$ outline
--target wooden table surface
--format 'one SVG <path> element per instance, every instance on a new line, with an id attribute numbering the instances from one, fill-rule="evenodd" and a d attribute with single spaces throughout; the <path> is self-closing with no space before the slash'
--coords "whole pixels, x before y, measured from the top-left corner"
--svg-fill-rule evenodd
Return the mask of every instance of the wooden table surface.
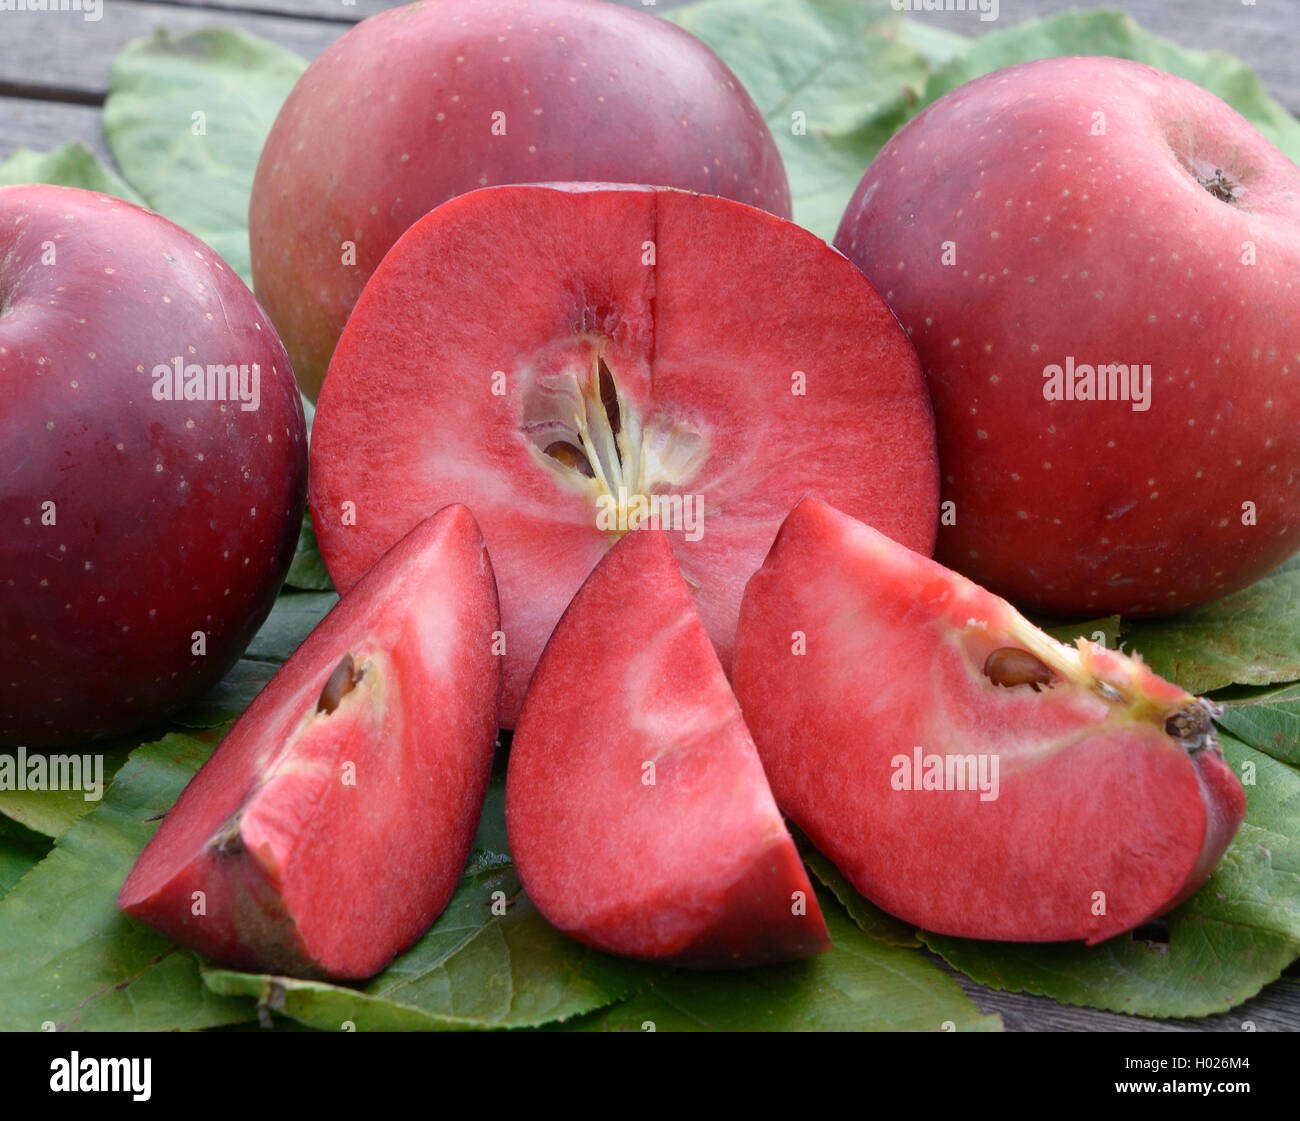
<path id="1" fill-rule="evenodd" d="M 113 167 L 99 122 L 113 58 L 125 44 L 162 26 L 175 34 L 208 25 L 246 29 L 311 59 L 358 20 L 397 4 L 388 0 L 113 0 L 104 0 L 102 20 L 90 23 L 75 15 L 0 12 L 5 47 L 0 58 L 0 161 L 22 146 L 42 151 L 79 139 Z M 1300 47 L 1300 0 L 1176 0 L 1001 0 L 998 21 L 985 23 L 969 12 L 916 13 L 907 17 L 976 37 L 1033 17 L 1075 8 L 1123 6 L 1147 29 L 1188 47 L 1228 49 L 1252 67 L 1275 98 L 1300 117 L 1300 72 L 1293 55 Z M 981 1011 L 1000 1013 L 1008 1031 L 1300 1031 L 1300 971 L 1293 966 L 1288 975 L 1252 1000 L 1226 1014 L 1195 1020 L 1161 1021 L 1062 1006 L 1046 998 L 992 991 L 955 975 Z M 613 0 L 626 6 L 663 10 L 680 5 L 684 0 Z"/>

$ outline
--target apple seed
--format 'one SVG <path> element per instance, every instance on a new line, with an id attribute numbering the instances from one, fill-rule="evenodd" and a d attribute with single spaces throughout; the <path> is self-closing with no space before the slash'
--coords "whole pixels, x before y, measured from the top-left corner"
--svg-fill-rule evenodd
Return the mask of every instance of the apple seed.
<path id="1" fill-rule="evenodd" d="M 355 670 L 354 662 L 350 653 L 346 653 L 331 674 L 321 692 L 316 711 L 331 714 L 338 706 L 344 696 L 353 690 L 364 674 Z"/>
<path id="2" fill-rule="evenodd" d="M 586 456 L 579 448 L 566 441 L 554 441 L 544 449 L 544 453 L 566 466 L 581 473 L 588 478 L 594 478 L 594 473 Z"/>
<path id="3" fill-rule="evenodd" d="M 1055 678 L 1053 671 L 1042 661 L 1027 651 L 1014 647 L 1002 647 L 992 652 L 985 661 L 983 672 L 995 685 L 1010 687 L 1027 684 L 1037 693 L 1041 685 L 1050 684 Z"/>

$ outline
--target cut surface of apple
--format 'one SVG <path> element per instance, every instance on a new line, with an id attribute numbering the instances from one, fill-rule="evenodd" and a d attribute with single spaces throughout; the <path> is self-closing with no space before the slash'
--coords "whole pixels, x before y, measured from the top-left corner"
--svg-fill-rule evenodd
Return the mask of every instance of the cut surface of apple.
<path id="1" fill-rule="evenodd" d="M 511 849 L 527 895 L 554 926 L 589 945 L 622 955 L 701 967 L 741 966 L 805 957 L 829 948 L 829 938 L 807 875 L 768 786 L 751 737 L 663 532 L 647 529 L 628 534 L 598 565 L 565 613 L 538 665 L 510 751 L 505 812 Z"/>
<path id="2" fill-rule="evenodd" d="M 744 594 L 733 673 L 736 692 L 779 806 L 866 896 L 887 911 L 928 930 L 955 936 L 1017 941 L 1103 940 L 1163 913 L 1204 884 L 1243 819 L 1246 797 L 1214 738 L 1211 706 L 1155 675 L 1137 659 L 1082 640 L 1070 648 L 1044 634 L 996 596 L 814 498 L 795 507 Z"/>
<path id="3" fill-rule="evenodd" d="M 419 936 L 447 904 L 464 866 L 481 812 L 492 762 L 500 694 L 500 660 L 491 647 L 499 624 L 492 568 L 477 523 L 464 507 L 450 507 L 424 521 L 382 558 L 320 624 L 253 702 L 164 819 L 122 887 L 117 904 L 127 913 L 226 966 L 308 976 L 359 978 L 372 975 Z"/>
<path id="4" fill-rule="evenodd" d="M 559 184 L 487 188 L 459 197 L 429 213 L 402 237 L 372 276 L 337 347 L 316 415 L 311 451 L 311 510 L 323 556 L 336 586 L 346 590 L 378 555 L 420 518 L 451 501 L 468 504 L 483 527 L 499 583 L 506 643 L 503 724 L 513 727 L 530 674 L 557 620 L 592 567 L 629 527 L 649 518 L 654 500 L 709 633 L 727 667 L 744 580 L 760 563 L 786 511 L 813 489 L 917 550 L 931 550 L 937 518 L 938 479 L 930 408 L 913 350 L 888 308 L 856 269 L 826 244 L 793 224 L 734 201 L 659 188 Z"/>

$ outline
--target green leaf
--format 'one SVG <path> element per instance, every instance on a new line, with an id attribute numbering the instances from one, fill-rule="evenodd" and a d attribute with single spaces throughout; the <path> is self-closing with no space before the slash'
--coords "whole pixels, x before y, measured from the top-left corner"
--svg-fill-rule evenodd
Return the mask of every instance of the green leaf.
<path id="1" fill-rule="evenodd" d="M 216 992 L 254 997 L 271 1009 L 317 1029 L 338 1031 L 351 1024 L 358 1030 L 432 1030 L 529 1027 L 562 1020 L 612 1004 L 635 991 L 665 970 L 609 956 L 584 946 L 550 927 L 523 894 L 507 851 L 504 820 L 504 767 L 498 767 L 488 794 L 484 815 L 467 870 L 446 910 L 420 941 L 379 975 L 359 987 L 213 969 L 205 970 L 204 981 Z M 494 892 L 507 902 L 504 915 L 493 913 Z"/>
<path id="2" fill-rule="evenodd" d="M 268 618 L 253 639 L 245 653 L 245 658 L 263 661 L 283 662 L 289 658 L 308 635 L 338 602 L 339 598 L 336 593 L 316 593 L 298 592 L 281 594 Z"/>
<path id="3" fill-rule="evenodd" d="M 1199 695 L 1232 684 L 1263 685 L 1300 680 L 1300 569 L 1284 567 L 1249 587 L 1205 606 L 1166 619 L 1124 623 L 1124 642 L 1142 655 L 1156 673 Z"/>
<path id="4" fill-rule="evenodd" d="M 0 168 L 0 185 L 31 183 L 47 184 L 80 188 L 108 194 L 142 206 L 144 200 L 124 181 L 102 163 L 91 150 L 81 143 L 74 142 L 66 144 L 51 152 L 39 153 L 27 148 L 19 148 Z"/>
<path id="5" fill-rule="evenodd" d="M 286 579 L 286 587 L 312 591 L 333 591 L 333 585 L 320 553 L 309 511 L 305 511 L 296 552 Z M 303 409 L 309 446 L 315 411 L 314 403 L 304 395 L 300 395 Z"/>
<path id="6" fill-rule="evenodd" d="M 941 66 L 965 54 L 976 41 L 968 36 L 946 30 L 926 19 L 906 19 L 899 22 L 898 34 L 901 40 L 920 52 L 932 67 Z"/>
<path id="7" fill-rule="evenodd" d="M 1125 13 L 1117 10 L 1070 11 L 1045 20 L 1029 20 L 981 38 L 934 74 L 925 88 L 925 105 L 968 81 L 1002 67 L 1043 58 L 1076 55 L 1099 55 L 1138 60 L 1188 79 L 1219 96 L 1253 123 L 1266 137 L 1293 160 L 1300 160 L 1300 124 L 1278 103 L 1268 96 L 1254 73 L 1228 52 L 1190 50 L 1147 32 Z"/>
<path id="8" fill-rule="evenodd" d="M 832 238 L 852 194 L 875 154 L 909 113 L 926 80 L 929 66 L 922 50 L 941 51 L 939 37 L 931 36 L 916 45 L 900 36 L 901 19 L 887 3 L 838 0 L 707 0 L 669 12 L 666 17 L 704 41 L 726 61 L 749 91 L 771 128 L 791 182 L 795 220 L 826 240 Z M 802 113 L 807 133 L 797 135 L 795 113 Z"/>
<path id="9" fill-rule="evenodd" d="M 291 588 L 314 591 L 333 591 L 333 585 L 320 553 L 309 513 L 304 515 L 295 555 L 286 578 L 286 585 Z"/>
<path id="10" fill-rule="evenodd" d="M 0 900 L 4 897 L 20 879 L 46 856 L 52 847 L 50 838 L 6 818 L 0 816 Z"/>
<path id="11" fill-rule="evenodd" d="M 822 896 L 823 909 L 835 948 L 810 960 L 781 965 L 712 973 L 677 972 L 655 980 L 643 991 L 618 1006 L 583 1018 L 562 1031 L 1000 1031 L 1000 1017 L 982 1015 L 946 971 L 915 950 L 888 945 L 863 933 L 832 899 Z"/>
<path id="12" fill-rule="evenodd" d="M 1217 722 L 1243 742 L 1293 766 L 1300 766 L 1300 684 L 1292 684 L 1279 689 L 1251 692 L 1255 694 L 1234 699 L 1216 697 L 1224 706 L 1224 712 Z"/>
<path id="13" fill-rule="evenodd" d="M 1220 734 L 1225 757 L 1243 782 L 1248 804 L 1245 820 L 1210 881 L 1181 910 L 1189 909 L 1223 923 L 1247 924 L 1291 938 L 1294 958 L 1300 949 L 1300 773 L 1230 735 Z"/>
<path id="14" fill-rule="evenodd" d="M 1226 735 L 1224 753 L 1239 775 L 1252 764 L 1254 785 L 1246 785 L 1248 808 L 1245 821 L 1207 885 L 1168 916 L 1169 944 L 1152 944 L 1123 935 L 1091 948 L 1077 942 L 1033 945 L 971 941 L 924 933 L 921 939 L 951 965 L 991 988 L 1042 994 L 1065 1003 L 1152 1017 L 1193 1017 L 1226 1011 L 1255 995 L 1266 984 L 1276 979 L 1300 951 L 1300 774 Z"/>
<path id="15" fill-rule="evenodd" d="M 864 933 L 870 937 L 891 945 L 906 947 L 917 947 L 921 945 L 915 927 L 885 912 L 858 893 L 831 861 L 801 838 L 800 850 L 805 862 L 815 878 L 830 891 Z"/>
<path id="16" fill-rule="evenodd" d="M 229 723 L 243 713 L 279 669 L 280 663 L 241 658 L 219 683 L 174 718 L 175 724 L 188 729 L 213 729 Z"/>
<path id="17" fill-rule="evenodd" d="M 247 216 L 250 189 L 261 147 L 280 107 L 307 64 L 299 57 L 271 43 L 237 31 L 204 28 L 172 39 L 161 28 L 151 37 L 130 42 L 115 59 L 104 115 L 105 134 L 124 176 L 154 208 L 205 241 L 248 282 L 250 274 Z"/>
<path id="18" fill-rule="evenodd" d="M 83 789 L 23 790 L 0 790 L 0 814 L 32 831 L 50 837 L 58 837 L 79 819 L 92 812 L 100 803 L 86 787 L 83 780 Z M 72 754 L 102 758 L 102 780 L 105 790 L 126 759 L 129 749 L 137 746 L 138 740 L 118 740 L 99 744 L 54 749 L 41 753 L 48 757 Z"/>
<path id="19" fill-rule="evenodd" d="M 1122 629 L 1121 618 L 1117 615 L 1082 621 L 1062 621 L 1033 618 L 1034 624 L 1059 641 L 1068 645 L 1073 645 L 1076 638 L 1081 637 L 1113 649 L 1117 646 Z"/>
<path id="20" fill-rule="evenodd" d="M 0 1030 L 40 1030 L 45 1023 L 76 1030 L 155 1030 L 192 1029 L 252 1019 L 256 1010 L 251 1003 L 217 996 L 202 986 L 196 957 L 120 913 L 115 898 L 127 872 L 156 826 L 148 821 L 169 809 L 211 750 L 211 746 L 183 735 L 171 735 L 133 751 L 102 803 L 58 838 L 54 850 L 14 886 L 0 903 Z"/>

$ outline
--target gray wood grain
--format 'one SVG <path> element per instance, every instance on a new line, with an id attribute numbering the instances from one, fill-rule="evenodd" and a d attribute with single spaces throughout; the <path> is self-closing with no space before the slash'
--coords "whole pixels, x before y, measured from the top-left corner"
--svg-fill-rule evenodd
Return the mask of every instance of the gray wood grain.
<path id="1" fill-rule="evenodd" d="M 285 15 L 293 15 L 309 18 L 355 22 L 391 7 L 399 6 L 410 0 L 247 0 L 156 0 L 169 5 Z M 665 10 L 683 5 L 689 0 L 609 0 L 621 6 L 638 8 L 652 12 Z M 472 3 L 476 0 L 462 0 L 463 3 Z"/>
<path id="2" fill-rule="evenodd" d="M 979 1010 L 984 1014 L 998 1013 L 1007 1031 L 1132 1032 L 1238 1032 L 1249 1031 L 1300 1032 L 1300 980 L 1286 977 L 1268 986 L 1255 997 L 1226 1013 L 1195 1019 L 1152 1019 L 1059 1004 L 1051 999 L 1024 993 L 1000 992 L 986 988 L 954 970 L 948 969 Z"/>
<path id="3" fill-rule="evenodd" d="M 89 147 L 108 165 L 112 167 L 112 159 L 102 133 L 101 112 L 98 107 L 0 96 L 0 163 L 18 148 L 26 147 L 39 151 L 49 151 L 71 141 L 79 141 Z"/>
<path id="4" fill-rule="evenodd" d="M 243 6 L 235 0 L 206 0 L 202 5 L 177 1 L 147 2 L 140 0 L 104 0 L 102 20 L 86 22 L 81 13 L 5 12 L 0 17 L 7 38 L 0 62 L 0 93 L 65 98 L 70 95 L 94 102 L 106 97 L 113 56 L 128 42 L 164 27 L 173 34 L 210 26 L 238 28 L 261 36 L 312 60 L 359 18 L 399 4 L 378 0 L 358 0 L 355 12 L 337 0 L 254 0 Z M 682 0 L 659 0 L 653 11 L 681 5 Z M 626 7 L 642 7 L 638 0 L 615 0 Z"/>
<path id="5" fill-rule="evenodd" d="M 230 11 L 248 14 L 269 14 L 348 23 L 354 23 L 392 7 L 400 6 L 401 1 L 387 0 L 157 0 L 160 5 Z"/>
<path id="6" fill-rule="evenodd" d="M 346 24 L 285 16 L 246 14 L 228 10 L 139 2 L 135 0 L 105 0 L 102 20 L 86 23 L 78 13 L 10 12 L 1 17 L 7 37 L 0 65 L 0 92 L 37 96 L 63 97 L 73 95 L 101 102 L 106 97 L 113 58 L 129 41 L 150 35 L 161 26 L 174 35 L 203 27 L 224 27 L 249 31 L 310 59 L 348 29 Z"/>
<path id="7" fill-rule="evenodd" d="M 339 0 L 259 0 L 248 6 L 236 0 L 206 0 L 202 5 L 177 1 L 106 0 L 102 20 L 88 23 L 78 13 L 5 13 L 6 50 L 0 62 L 0 90 L 40 96 L 40 90 L 100 99 L 106 94 L 112 57 L 127 42 L 165 25 L 174 34 L 204 26 L 239 27 L 271 40 L 311 60 L 358 18 L 395 5 L 384 0 L 357 0 L 354 13 Z M 1300 5 L 1293 0 L 1262 0 L 1250 6 L 1227 0 L 1184 0 L 1176 5 L 1157 0 L 1131 0 L 1127 8 L 1146 28 L 1191 47 L 1229 49 L 1254 68 L 1274 96 L 1300 114 L 1300 68 L 1295 67 L 1292 52 L 1300 38 Z M 1107 7 L 1105 0 L 1003 0 L 997 22 L 984 22 L 971 12 L 912 13 L 909 18 L 975 36 L 1031 18 L 1075 7 Z M 653 11 L 679 6 L 682 0 L 659 0 Z M 627 7 L 643 7 L 637 0 L 616 0 Z"/>

